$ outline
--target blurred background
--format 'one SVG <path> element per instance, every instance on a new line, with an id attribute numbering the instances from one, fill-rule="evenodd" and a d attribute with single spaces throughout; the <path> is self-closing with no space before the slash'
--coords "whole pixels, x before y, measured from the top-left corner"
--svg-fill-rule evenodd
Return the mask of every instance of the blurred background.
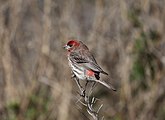
<path id="1" fill-rule="evenodd" d="M 75 83 L 72 79 L 66 55 L 67 54 L 63 47 L 70 38 L 75 38 L 84 42 L 90 49 L 96 58 L 100 66 L 111 75 L 111 82 L 118 91 L 116 92 L 109 91 L 102 86 L 98 85 L 95 89 L 94 96 L 99 99 L 98 105 L 103 104 L 100 114 L 107 120 L 165 120 L 165 33 L 165 0 L 77 0 L 0 0 L 0 120 L 86 120 L 91 119 L 83 105 L 76 102 L 79 96 L 77 94 L 77 87 Z"/>

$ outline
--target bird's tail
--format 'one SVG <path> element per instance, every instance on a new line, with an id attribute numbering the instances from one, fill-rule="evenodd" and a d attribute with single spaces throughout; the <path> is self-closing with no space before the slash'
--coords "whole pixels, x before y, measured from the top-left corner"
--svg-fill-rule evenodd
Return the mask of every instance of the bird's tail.
<path id="1" fill-rule="evenodd" d="M 91 80 L 93 81 L 101 84 L 109 89 L 114 90 L 112 91 L 117 91 L 111 84 L 107 84 L 106 82 L 99 80 Z"/>

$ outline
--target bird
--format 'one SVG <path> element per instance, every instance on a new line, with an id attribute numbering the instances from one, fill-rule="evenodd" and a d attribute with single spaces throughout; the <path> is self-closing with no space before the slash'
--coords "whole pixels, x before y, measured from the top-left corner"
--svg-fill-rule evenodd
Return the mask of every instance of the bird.
<path id="1" fill-rule="evenodd" d="M 75 77 L 79 79 L 80 80 L 84 80 L 97 82 L 110 89 L 114 91 L 116 91 L 116 90 L 111 84 L 107 84 L 107 83 L 101 80 L 100 79 L 100 74 L 108 75 L 108 73 L 103 70 L 98 64 L 96 60 L 92 54 L 87 46 L 81 41 L 75 40 L 77 39 L 72 39 L 71 41 L 70 39 L 64 47 L 67 51 L 67 54 L 68 62 L 73 74 L 73 77 Z M 79 85 L 79 82 L 78 83 Z"/>

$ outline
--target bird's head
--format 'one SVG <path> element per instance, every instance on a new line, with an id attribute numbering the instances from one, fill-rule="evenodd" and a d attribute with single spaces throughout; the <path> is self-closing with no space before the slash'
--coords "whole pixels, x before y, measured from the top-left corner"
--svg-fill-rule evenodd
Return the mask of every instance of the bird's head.
<path id="1" fill-rule="evenodd" d="M 75 50 L 80 44 L 80 42 L 76 40 L 71 40 L 63 47 L 70 52 L 73 50 Z"/>

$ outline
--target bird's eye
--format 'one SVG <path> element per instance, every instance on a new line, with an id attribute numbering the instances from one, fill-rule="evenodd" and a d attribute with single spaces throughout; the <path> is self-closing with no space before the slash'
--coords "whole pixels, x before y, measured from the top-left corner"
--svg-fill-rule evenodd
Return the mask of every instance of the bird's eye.
<path id="1" fill-rule="evenodd" d="M 67 46 L 71 47 L 74 45 L 70 44 Z"/>

